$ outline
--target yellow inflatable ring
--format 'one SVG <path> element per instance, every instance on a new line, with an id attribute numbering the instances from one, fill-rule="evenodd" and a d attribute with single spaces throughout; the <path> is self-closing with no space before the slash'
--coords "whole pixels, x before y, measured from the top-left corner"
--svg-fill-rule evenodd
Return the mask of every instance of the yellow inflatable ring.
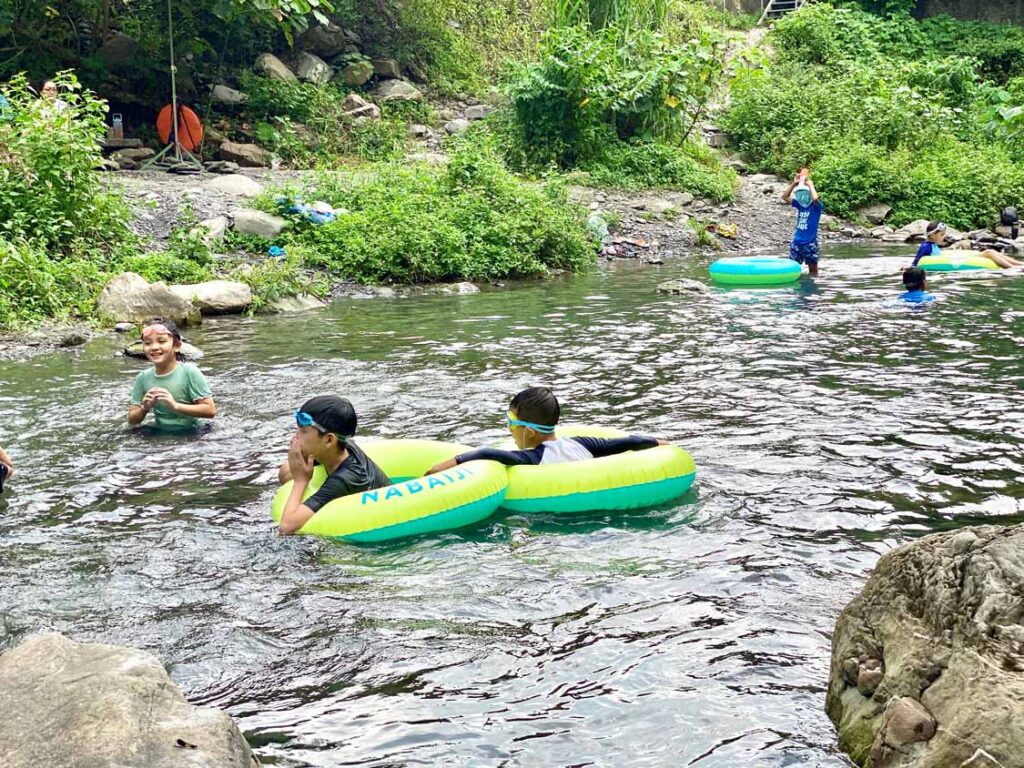
<path id="1" fill-rule="evenodd" d="M 917 265 L 926 271 L 958 271 L 992 269 L 1000 269 L 999 265 L 976 251 L 964 250 L 950 250 L 941 250 L 939 255 L 922 257 Z"/>
<path id="2" fill-rule="evenodd" d="M 591 511 L 632 509 L 658 505 L 679 497 L 689 489 L 695 480 L 696 466 L 691 455 L 679 446 L 660 446 L 654 448 L 576 462 L 548 465 L 513 466 L 508 468 L 508 488 L 501 506 L 505 509 L 520 512 L 573 513 Z M 595 426 L 567 426 L 558 428 L 557 433 L 561 437 L 584 436 L 610 438 L 625 436 L 621 431 Z M 471 466 L 474 461 L 459 466 Z"/>
<path id="3" fill-rule="evenodd" d="M 359 542 L 374 542 L 457 528 L 476 523 L 490 516 L 500 505 L 509 484 L 505 467 L 492 461 L 474 462 L 426 477 L 421 477 L 432 465 L 471 449 L 461 445 L 434 441 L 405 439 L 360 442 L 360 446 L 394 482 L 391 486 L 338 498 L 325 505 L 297 532 Z M 279 522 L 292 487 L 290 481 L 278 489 L 272 504 L 272 518 Z M 326 479 L 326 471 L 318 464 L 304 498 L 311 496 Z"/>

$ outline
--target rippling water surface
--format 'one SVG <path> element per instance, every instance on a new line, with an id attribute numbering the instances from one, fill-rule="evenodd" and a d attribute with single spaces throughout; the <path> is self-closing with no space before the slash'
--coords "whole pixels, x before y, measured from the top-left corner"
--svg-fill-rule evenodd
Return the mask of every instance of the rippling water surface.
<path id="1" fill-rule="evenodd" d="M 47 628 L 81 639 L 140 646 L 159 655 L 191 700 L 225 708 L 235 716 L 266 763 L 287 766 L 377 765 L 571 766 L 845 766 L 823 708 L 833 621 L 881 554 L 911 536 L 971 523 L 1022 521 L 1024 280 L 1017 274 L 951 276 L 934 280 L 938 304 L 917 310 L 893 303 L 905 257 L 849 247 L 828 252 L 821 278 L 796 287 L 667 297 L 654 292 L 662 279 L 704 275 L 704 263 L 613 267 L 594 274 L 461 297 L 345 301 L 320 314 L 212 321 L 193 333 L 221 412 L 212 431 L 195 440 L 129 434 L 123 419 L 138 362 L 118 357 L 110 340 L 0 368 L 0 442 L 15 456 L 20 470 L 0 506 L 0 649 Z M 636 513 L 565 518 L 502 515 L 469 530 L 384 545 L 358 546 L 274 534 L 267 510 L 297 404 L 313 393 L 339 392 L 356 403 L 362 434 L 491 443 L 500 436 L 508 396 L 534 382 L 555 387 L 566 419 L 664 435 L 690 449 L 699 466 L 696 486 L 674 507 Z"/>

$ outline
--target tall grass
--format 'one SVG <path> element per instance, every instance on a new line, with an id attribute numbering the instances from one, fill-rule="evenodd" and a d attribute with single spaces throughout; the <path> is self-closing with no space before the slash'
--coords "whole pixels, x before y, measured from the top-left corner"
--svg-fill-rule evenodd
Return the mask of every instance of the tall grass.
<path id="1" fill-rule="evenodd" d="M 667 17 L 668 0 L 549 0 L 550 9 L 551 27 L 585 26 L 597 30 L 609 28 L 621 31 L 645 29 L 656 30 L 663 26 Z"/>

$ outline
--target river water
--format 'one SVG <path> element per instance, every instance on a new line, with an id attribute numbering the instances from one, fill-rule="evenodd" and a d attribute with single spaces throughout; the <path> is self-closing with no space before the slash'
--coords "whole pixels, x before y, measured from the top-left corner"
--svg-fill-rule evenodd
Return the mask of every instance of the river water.
<path id="1" fill-rule="evenodd" d="M 788 288 L 664 297 L 654 291 L 662 279 L 705 276 L 705 263 L 675 262 L 656 268 L 622 263 L 590 274 L 463 296 L 342 301 L 321 313 L 212 321 L 193 333 L 220 409 L 214 428 L 199 438 L 158 438 L 128 433 L 124 420 L 131 383 L 142 363 L 117 356 L 111 339 L 18 363 L 0 363 L 0 439 L 20 469 L 0 505 L 0 650 L 46 628 L 83 640 L 133 645 L 157 653 L 191 701 L 222 707 L 235 717 L 266 764 L 288 766 L 845 766 L 824 707 L 832 626 L 881 554 L 912 536 L 979 522 L 1024 521 L 1021 445 L 1024 441 L 1024 282 L 1010 274 L 951 276 L 932 281 L 940 302 L 922 310 L 895 304 L 903 258 L 861 246 L 827 250 L 821 278 Z M 688 448 L 698 463 L 697 484 L 677 505 L 644 512 L 562 518 L 500 515 L 470 530 L 371 547 L 275 535 L 267 510 L 298 404 L 313 393 L 338 392 L 354 400 L 364 435 L 439 438 L 484 445 L 502 437 L 506 400 L 518 389 L 538 382 L 553 386 L 563 403 L 563 419 L 664 435 Z"/>

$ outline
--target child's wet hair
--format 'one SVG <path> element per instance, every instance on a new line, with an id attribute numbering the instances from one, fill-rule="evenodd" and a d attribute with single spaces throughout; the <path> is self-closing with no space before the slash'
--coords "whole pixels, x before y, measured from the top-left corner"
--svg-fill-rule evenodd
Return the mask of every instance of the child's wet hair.
<path id="1" fill-rule="evenodd" d="M 909 267 L 903 271 L 903 283 L 905 288 L 909 291 L 914 291 L 923 290 L 925 285 L 926 273 L 921 267 Z"/>
<path id="2" fill-rule="evenodd" d="M 545 387 L 531 387 L 520 392 L 511 399 L 510 408 L 519 420 L 525 421 L 544 426 L 556 426 L 560 417 L 560 407 L 556 397 L 550 389 Z"/>
<path id="3" fill-rule="evenodd" d="M 175 344 L 178 348 L 175 354 L 176 360 L 183 363 L 186 359 L 179 346 L 183 343 L 183 338 L 176 324 L 171 320 L 159 317 L 154 317 L 143 324 L 140 335 L 144 337 L 145 331 L 152 326 L 162 326 L 172 338 Z"/>

